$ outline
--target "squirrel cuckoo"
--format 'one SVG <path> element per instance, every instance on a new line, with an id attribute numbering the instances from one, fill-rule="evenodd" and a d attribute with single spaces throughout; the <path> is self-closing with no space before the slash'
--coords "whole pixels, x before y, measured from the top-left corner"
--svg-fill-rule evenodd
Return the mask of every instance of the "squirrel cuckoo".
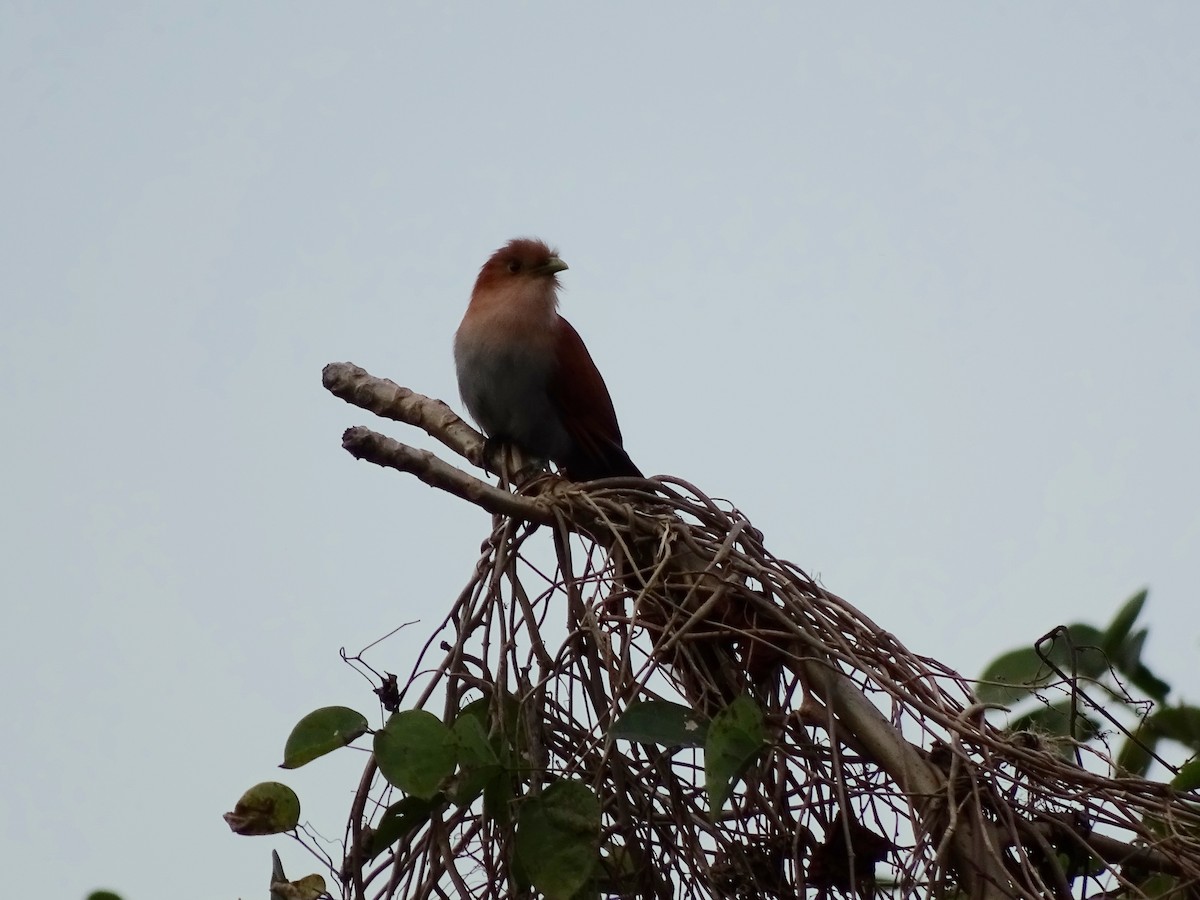
<path id="1" fill-rule="evenodd" d="M 454 338 L 454 354 L 460 393 L 468 411 L 492 440 L 512 442 L 537 458 L 553 460 L 570 479 L 583 481 L 606 477 L 643 475 L 623 449 L 622 437 L 608 389 L 578 333 L 558 312 L 558 273 L 569 268 L 543 241 L 517 238 L 495 252 L 480 269 L 468 307 Z"/>
<path id="2" fill-rule="evenodd" d="M 568 268 L 555 251 L 539 240 L 515 239 L 496 251 L 481 268 L 467 309 L 453 341 L 460 393 L 469 412 L 492 440 L 512 442 L 534 456 L 556 462 L 568 478 L 581 481 L 607 477 L 642 475 L 622 447 L 622 437 L 607 386 L 577 332 L 558 312 L 558 274 Z M 753 684 L 777 669 L 782 658 L 778 648 L 734 637 L 756 626 L 742 606 L 724 603 L 710 614 L 710 624 L 715 630 L 708 641 L 685 644 L 693 659 L 684 666 L 685 673 L 701 665 L 723 704 L 744 690 L 748 671 Z M 650 604 L 644 609 L 643 620 L 663 640 L 677 613 L 672 604 Z M 655 560 L 641 560 L 642 550 L 634 548 L 634 569 L 653 569 Z M 702 684 L 689 688 L 691 701 L 701 703 L 708 688 Z M 633 591 L 640 588 L 639 576 L 625 574 Z"/>

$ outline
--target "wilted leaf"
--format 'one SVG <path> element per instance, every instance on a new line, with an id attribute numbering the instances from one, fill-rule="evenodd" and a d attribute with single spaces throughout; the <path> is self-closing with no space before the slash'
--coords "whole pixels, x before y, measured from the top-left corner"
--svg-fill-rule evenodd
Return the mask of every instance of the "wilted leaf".
<path id="1" fill-rule="evenodd" d="M 300 804 L 297 796 L 288 786 L 275 782 L 263 782 L 247 790 L 237 802 L 233 811 L 222 816 L 234 833 L 250 836 L 275 834 L 293 830 L 299 824 Z"/>
<path id="2" fill-rule="evenodd" d="M 368 730 L 368 723 L 365 717 L 356 711 L 345 707 L 332 706 L 319 709 L 305 716 L 295 725 L 286 743 L 283 763 L 280 768 L 289 769 L 296 768 L 332 751 L 349 744 Z"/>
<path id="3" fill-rule="evenodd" d="M 396 675 L 387 672 L 384 680 L 378 688 L 373 689 L 383 707 L 390 713 L 398 711 L 401 701 L 400 687 Z"/>
<path id="4" fill-rule="evenodd" d="M 326 885 L 323 877 L 318 874 L 311 874 L 293 882 L 274 882 L 270 887 L 273 896 L 277 896 L 285 900 L 314 900 L 326 894 Z"/>

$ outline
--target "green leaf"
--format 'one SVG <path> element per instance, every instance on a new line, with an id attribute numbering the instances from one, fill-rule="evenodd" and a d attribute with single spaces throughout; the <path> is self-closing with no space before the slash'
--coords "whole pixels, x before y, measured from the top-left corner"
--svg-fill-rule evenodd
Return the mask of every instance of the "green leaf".
<path id="1" fill-rule="evenodd" d="M 1136 775 L 1145 776 L 1153 760 L 1152 754 L 1161 736 L 1151 716 L 1139 724 L 1130 737 L 1126 739 L 1117 757 L 1116 765 L 1117 775 Z"/>
<path id="2" fill-rule="evenodd" d="M 704 746 L 709 726 L 696 711 L 687 706 L 663 700 L 649 700 L 630 704 L 623 715 L 610 729 L 611 737 L 645 743 L 653 743 L 669 746 Z"/>
<path id="3" fill-rule="evenodd" d="M 459 721 L 465 717 L 472 717 L 477 719 L 486 730 L 490 721 L 490 701 L 488 697 L 481 697 L 469 703 L 458 711 L 455 721 Z"/>
<path id="4" fill-rule="evenodd" d="M 1111 656 L 1116 657 L 1120 648 L 1124 643 L 1141 611 L 1147 598 L 1148 591 L 1144 589 L 1125 602 L 1105 631 L 1103 636 L 1102 645 L 1107 653 Z"/>
<path id="5" fill-rule="evenodd" d="M 1160 703 L 1164 703 L 1171 689 L 1169 684 L 1156 676 L 1144 665 L 1138 665 L 1136 669 L 1126 672 L 1131 682 L 1151 698 Z"/>
<path id="6" fill-rule="evenodd" d="M 454 725 L 455 737 L 460 746 L 473 744 L 476 749 L 459 750 L 466 756 L 460 762 L 459 780 L 451 792 L 453 800 L 460 805 L 472 802 L 477 795 L 476 791 L 482 785 L 484 814 L 503 828 L 511 824 L 513 803 L 519 792 L 515 774 L 528 767 L 526 760 L 527 735 L 521 725 L 521 705 L 511 693 L 504 692 L 499 695 L 498 706 L 494 696 L 477 699 L 460 709 Z M 487 736 L 487 742 L 494 754 L 496 769 L 491 769 L 493 761 L 479 744 L 477 732 L 464 722 L 474 718 Z"/>
<path id="7" fill-rule="evenodd" d="M 1174 898 L 1182 895 L 1182 887 L 1178 879 L 1172 876 L 1161 874 L 1156 874 L 1145 877 L 1141 882 L 1136 884 L 1136 893 L 1132 896 L 1151 898 Z"/>
<path id="8" fill-rule="evenodd" d="M 1072 720 L 1070 700 L 1062 700 L 1044 707 L 1040 707 L 1016 719 L 1009 728 L 1009 732 L 1036 731 L 1054 736 L 1072 738 L 1081 742 L 1089 740 L 1097 735 L 1100 729 L 1099 722 L 1077 710 Z M 1067 746 L 1064 750 L 1070 754 L 1074 751 Z"/>
<path id="9" fill-rule="evenodd" d="M 475 767 L 500 764 L 496 751 L 488 737 L 484 722 L 479 717 L 472 715 L 462 715 L 455 721 L 452 731 L 459 753 L 459 765 L 466 767 Z"/>
<path id="10" fill-rule="evenodd" d="M 237 802 L 233 811 L 224 814 L 224 818 L 231 830 L 238 834 L 247 836 L 266 835 L 286 832 L 295 829 L 299 821 L 300 803 L 296 794 L 287 786 L 277 782 L 263 782 L 247 790 Z"/>
<path id="11" fill-rule="evenodd" d="M 389 782 L 408 794 L 426 799 L 432 798 L 440 789 L 443 781 L 453 773 L 456 765 L 456 745 L 450 729 L 429 711 L 413 709 L 392 714 L 384 728 L 375 734 L 374 749 L 380 771 Z"/>
<path id="12" fill-rule="evenodd" d="M 599 893 L 607 895 L 613 894 L 623 897 L 636 895 L 638 867 L 633 853 L 623 846 L 609 846 L 606 853 L 600 855 L 596 875 L 592 881 Z"/>
<path id="13" fill-rule="evenodd" d="M 1142 628 L 1130 635 L 1119 645 L 1111 656 L 1114 667 L 1123 672 L 1128 673 L 1135 672 L 1141 663 L 1141 653 L 1148 635 L 1148 629 Z"/>
<path id="14" fill-rule="evenodd" d="M 106 890 L 97 890 L 89 894 L 86 900 L 122 900 L 121 896 L 114 892 Z"/>
<path id="15" fill-rule="evenodd" d="M 539 795 L 528 797 L 519 808 L 515 845 L 516 857 L 525 876 L 549 900 L 570 900 L 591 878 L 599 857 L 601 814 L 600 802 L 588 786 L 578 781 L 569 780 L 555 783 Z"/>
<path id="16" fill-rule="evenodd" d="M 430 818 L 433 811 L 440 803 L 440 799 L 435 796 L 431 801 L 414 796 L 407 796 L 389 807 L 381 817 L 366 845 L 365 855 L 368 861 L 372 860 L 403 837 L 425 824 Z"/>
<path id="17" fill-rule="evenodd" d="M 1194 791 L 1200 788 L 1200 757 L 1194 757 L 1181 767 L 1170 783 L 1172 787 L 1181 792 Z"/>
<path id="18" fill-rule="evenodd" d="M 1116 766 L 1119 774 L 1145 775 L 1153 762 L 1152 752 L 1156 750 L 1159 742 L 1164 738 L 1176 741 L 1194 751 L 1200 751 L 1200 707 L 1182 706 L 1161 707 L 1140 722 L 1134 732 L 1125 742 L 1117 758 Z"/>
<path id="19" fill-rule="evenodd" d="M 1195 751 L 1200 751 L 1200 709 L 1192 706 L 1163 707 L 1149 717 L 1157 733 L 1164 737 L 1178 742 Z"/>
<path id="20" fill-rule="evenodd" d="M 522 864 L 521 858 L 517 855 L 513 854 L 510 865 L 510 875 L 507 895 L 511 897 L 524 897 L 531 893 L 532 883 Z"/>
<path id="21" fill-rule="evenodd" d="M 1108 672 L 1110 665 L 1109 660 L 1103 649 L 1104 635 L 1099 629 L 1085 623 L 1076 623 L 1067 627 L 1070 641 L 1056 640 L 1048 657 L 1068 675 L 1089 678 L 1098 678 Z"/>
<path id="22" fill-rule="evenodd" d="M 478 717 L 471 715 L 463 715 L 456 720 L 452 732 L 456 746 L 459 769 L 454 786 L 448 793 L 453 802 L 461 806 L 469 805 L 482 793 L 489 782 L 506 772 Z"/>
<path id="23" fill-rule="evenodd" d="M 976 687 L 976 695 L 981 701 L 1006 705 L 1014 704 L 1038 689 L 1061 679 L 1033 646 L 1007 652 L 994 660 L 986 667 Z M 1095 627 L 1082 623 L 1077 623 L 1067 627 L 1065 635 L 1060 634 L 1041 645 L 1040 649 L 1047 659 L 1067 676 L 1096 678 L 1108 671 L 1108 660 L 1101 648 L 1103 635 Z"/>
<path id="24" fill-rule="evenodd" d="M 289 769 L 296 768 L 341 747 L 347 745 L 368 731 L 368 723 L 364 715 L 346 707 L 332 706 L 316 710 L 303 717 L 293 729 L 286 742 L 283 762 L 280 768 Z"/>
<path id="25" fill-rule="evenodd" d="M 985 669 L 976 686 L 976 696 L 983 702 L 1009 705 L 1017 702 L 1029 694 L 1033 688 L 1043 683 L 1048 672 L 1036 652 L 1030 646 L 1008 652 L 993 660 Z"/>
<path id="26" fill-rule="evenodd" d="M 512 812 L 518 789 L 511 771 L 505 769 L 504 774 L 493 778 L 486 783 L 483 793 L 483 804 L 484 814 L 502 828 L 506 828 L 512 821 Z"/>
<path id="27" fill-rule="evenodd" d="M 705 760 L 705 786 L 709 801 L 710 817 L 715 818 L 724 805 L 733 783 L 746 769 L 767 744 L 762 713 L 757 704 L 748 696 L 742 696 L 716 714 L 710 723 L 704 750 Z"/>
<path id="28" fill-rule="evenodd" d="M 500 756 L 500 762 L 508 769 L 518 769 L 527 747 L 527 736 L 521 726 L 521 705 L 512 694 L 505 692 L 500 695 L 500 709 L 496 708 L 491 698 L 485 697 L 476 700 L 461 709 L 456 718 L 456 723 L 467 717 L 477 718 Z"/>

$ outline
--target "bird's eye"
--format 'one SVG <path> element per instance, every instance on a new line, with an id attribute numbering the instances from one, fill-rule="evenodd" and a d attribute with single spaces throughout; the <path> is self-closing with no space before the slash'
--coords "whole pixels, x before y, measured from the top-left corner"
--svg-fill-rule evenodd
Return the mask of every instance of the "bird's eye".
<path id="1" fill-rule="evenodd" d="M 520 263 L 514 259 L 507 264 L 507 268 L 510 273 L 516 273 L 520 271 Z"/>

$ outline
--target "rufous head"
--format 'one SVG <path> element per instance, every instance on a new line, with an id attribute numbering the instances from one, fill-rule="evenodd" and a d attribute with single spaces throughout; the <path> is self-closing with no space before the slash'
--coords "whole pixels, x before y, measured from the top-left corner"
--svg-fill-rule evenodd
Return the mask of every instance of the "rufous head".
<path id="1" fill-rule="evenodd" d="M 485 290 L 502 290 L 519 286 L 544 285 L 552 290 L 558 287 L 557 273 L 565 270 L 569 267 L 548 245 L 538 239 L 518 238 L 510 241 L 491 256 L 481 269 L 475 285 L 475 293 Z"/>

